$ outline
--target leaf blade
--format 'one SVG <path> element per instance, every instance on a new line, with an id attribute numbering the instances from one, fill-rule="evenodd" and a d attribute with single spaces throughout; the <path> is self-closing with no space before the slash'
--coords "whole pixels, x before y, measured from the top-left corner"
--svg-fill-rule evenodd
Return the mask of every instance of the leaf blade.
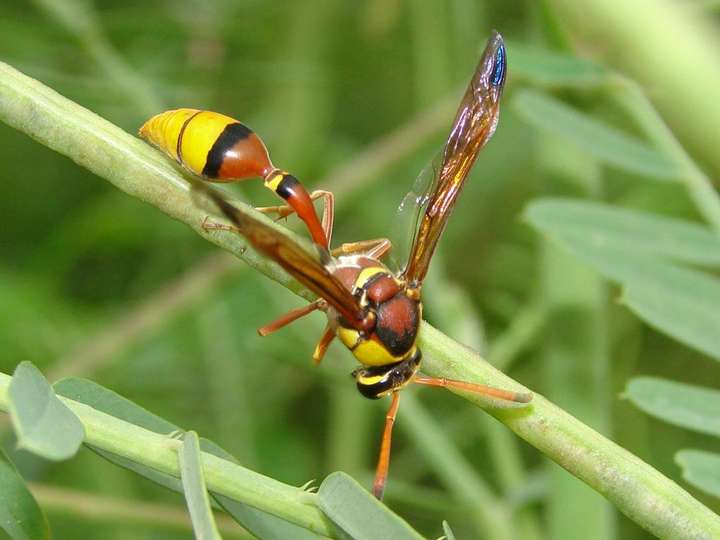
<path id="1" fill-rule="evenodd" d="M 675 460 L 681 467 L 683 472 L 683 477 L 686 481 L 699 489 L 720 498 L 720 454 L 699 450 L 686 449 L 676 453 Z"/>
<path id="2" fill-rule="evenodd" d="M 378 538 L 391 538 L 399 540 L 418 540 L 423 538 L 397 515 L 393 513 L 349 476 L 340 472 L 334 472 L 323 481 L 318 492 L 320 508 L 327 516 L 352 538 L 356 540 L 374 540 Z"/>
<path id="3" fill-rule="evenodd" d="M 703 433 L 720 437 L 720 391 L 709 388 L 653 377 L 637 377 L 630 380 L 626 387 L 625 394 L 636 406 L 648 414 L 667 422 L 684 428 Z"/>
<path id="4" fill-rule="evenodd" d="M 603 247 L 608 246 L 624 251 L 635 253 L 639 252 L 683 262 L 719 266 L 720 262 L 720 238 L 709 229 L 699 224 L 638 211 L 623 209 L 604 204 L 568 199 L 547 197 L 534 201 L 526 207 L 522 218 L 535 228 L 554 237 L 571 242 L 584 242 Z"/>
<path id="5" fill-rule="evenodd" d="M 184 436 L 182 445 L 178 452 L 182 485 L 188 509 L 196 538 L 203 540 L 221 540 L 210 504 L 210 500 L 207 489 L 202 468 L 202 458 L 200 452 L 198 436 L 194 431 L 188 431 Z"/>
<path id="6" fill-rule="evenodd" d="M 18 540 L 44 540 L 50 538 L 50 530 L 47 519 L 32 494 L 27 487 L 24 480 L 2 449 L 0 447 L 0 528 L 6 532 L 11 538 Z"/>
<path id="7" fill-rule="evenodd" d="M 627 171 L 660 180 L 675 181 L 681 173 L 678 165 L 673 159 L 635 138 L 605 124 L 547 95 L 531 90 L 524 90 L 517 93 L 512 103 L 513 108 L 517 114 L 534 127 L 545 132 L 549 132 L 564 138 L 603 162 Z"/>
<path id="8" fill-rule="evenodd" d="M 536 84 L 552 88 L 557 87 L 591 88 L 608 83 L 611 74 L 602 66 L 580 57 L 562 54 L 546 49 L 521 43 L 509 43 L 508 48 L 512 55 L 512 68 L 515 75 L 529 80 Z"/>
<path id="9" fill-rule="evenodd" d="M 84 426 L 70 409 L 58 399 L 49 383 L 45 379 L 40 371 L 31 362 L 22 362 L 16 368 L 8 390 L 10 415 L 18 440 L 18 446 L 46 459 L 57 461 L 68 459 L 74 456 L 80 447 L 85 437 Z"/>

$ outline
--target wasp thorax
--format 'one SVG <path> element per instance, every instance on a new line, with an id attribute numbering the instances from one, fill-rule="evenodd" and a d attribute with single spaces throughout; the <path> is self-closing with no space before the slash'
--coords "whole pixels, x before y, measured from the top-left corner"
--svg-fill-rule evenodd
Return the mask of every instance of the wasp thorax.
<path id="1" fill-rule="evenodd" d="M 355 370 L 352 375 L 356 380 L 356 384 L 359 391 L 363 396 L 372 399 L 378 399 L 402 388 L 411 382 L 412 379 L 419 369 L 421 358 L 421 352 L 416 347 L 410 356 L 405 360 L 390 365 L 366 367 Z"/>
<path id="2" fill-rule="evenodd" d="M 360 362 L 367 366 L 386 366 L 399 363 L 409 358 L 414 350 L 421 314 L 421 304 L 419 300 L 408 295 L 405 283 L 397 278 L 379 262 L 368 259 L 360 261 L 360 265 L 353 271 L 346 267 L 337 272 L 351 287 L 362 308 L 370 315 L 369 319 L 374 321 L 374 326 L 363 331 L 350 327 L 341 320 L 337 321 L 336 330 L 338 337 L 353 353 Z M 348 281 L 352 275 L 352 282 Z"/>

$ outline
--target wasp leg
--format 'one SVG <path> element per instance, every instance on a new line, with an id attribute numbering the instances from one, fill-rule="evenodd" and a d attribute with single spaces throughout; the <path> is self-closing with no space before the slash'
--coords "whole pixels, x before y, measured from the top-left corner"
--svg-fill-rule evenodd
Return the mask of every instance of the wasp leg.
<path id="1" fill-rule="evenodd" d="M 277 319 L 258 329 L 258 334 L 264 337 L 278 330 L 300 318 L 318 309 L 323 310 L 326 308 L 325 300 L 319 299 L 299 308 L 289 311 Z"/>
<path id="2" fill-rule="evenodd" d="M 316 200 L 322 198 L 323 211 L 322 216 L 322 227 L 324 235 L 327 239 L 328 245 L 323 245 L 323 247 L 328 247 L 332 234 L 334 219 L 334 196 L 331 191 L 315 190 L 310 196 L 311 200 Z M 265 214 L 275 214 L 278 219 L 283 219 L 296 212 L 294 208 L 288 205 L 282 205 L 278 206 L 259 207 L 255 210 Z M 242 234 L 238 227 L 232 225 L 211 221 L 207 215 L 202 224 L 202 228 L 206 231 L 215 230 L 222 230 Z"/>
<path id="3" fill-rule="evenodd" d="M 321 190 L 315 190 L 309 196 L 312 201 L 322 199 L 322 216 L 321 223 L 323 231 L 327 240 L 327 245 L 322 246 L 327 248 L 330 244 L 333 229 L 334 217 L 334 196 L 332 192 Z M 297 213 L 296 209 L 289 205 L 282 205 L 278 206 L 272 206 L 255 208 L 259 211 L 266 214 L 276 214 L 279 220 L 285 218 L 294 213 Z"/>
<path id="4" fill-rule="evenodd" d="M 379 259 L 389 252 L 392 247 L 391 240 L 384 238 L 373 239 L 349 243 L 345 243 L 330 252 L 334 256 L 360 254 L 366 255 L 372 258 Z"/>
<path id="5" fill-rule="evenodd" d="M 526 392 L 517 392 L 499 389 L 481 384 L 442 378 L 435 378 L 417 375 L 413 377 L 412 382 L 419 384 L 438 387 L 458 389 L 499 399 L 520 403 L 529 403 L 532 399 L 532 393 Z"/>
<path id="6" fill-rule="evenodd" d="M 336 334 L 329 324 L 325 328 L 324 332 L 316 346 L 312 356 L 314 361 L 316 365 L 319 365 L 323 358 L 329 346 L 332 341 L 336 336 Z"/>
<path id="7" fill-rule="evenodd" d="M 391 405 L 386 415 L 386 419 L 381 444 L 380 453 L 376 469 L 376 473 L 373 485 L 373 493 L 377 499 L 382 500 L 385 488 L 389 468 L 391 445 L 392 431 L 399 407 L 399 398 L 400 396 L 398 392 L 393 392 Z"/>

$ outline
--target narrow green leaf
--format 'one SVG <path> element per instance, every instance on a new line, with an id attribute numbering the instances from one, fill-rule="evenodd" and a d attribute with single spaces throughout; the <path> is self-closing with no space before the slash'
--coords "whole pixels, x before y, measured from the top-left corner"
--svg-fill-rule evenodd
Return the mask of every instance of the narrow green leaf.
<path id="1" fill-rule="evenodd" d="M 678 426 L 703 433 L 720 437 L 720 391 L 654 377 L 638 377 L 630 380 L 625 391 L 626 395 L 634 404 L 647 413 L 660 419 Z"/>
<path id="2" fill-rule="evenodd" d="M 47 519 L 12 462 L 0 448 L 0 528 L 15 540 L 41 540 L 50 538 L 50 531 Z"/>
<path id="3" fill-rule="evenodd" d="M 198 437 L 194 431 L 189 431 L 184 434 L 183 444 L 179 451 L 179 460 L 182 484 L 196 539 L 204 540 L 209 539 L 219 540 L 221 538 L 215 522 L 206 485 L 202 468 L 202 460 Z"/>
<path id="4" fill-rule="evenodd" d="M 532 203 L 525 209 L 524 218 L 535 228 L 551 236 L 573 242 L 582 242 L 602 248 L 607 246 L 634 253 L 641 252 L 684 262 L 720 266 L 720 238 L 708 228 L 698 224 L 637 211 L 622 209 L 599 203 L 582 202 L 575 199 L 543 198 Z"/>
<path id="5" fill-rule="evenodd" d="M 379 538 L 391 538 L 395 540 L 411 539 L 416 540 L 423 538 L 403 520 L 391 511 L 349 476 L 341 472 L 335 472 L 328 476 L 322 483 L 319 490 L 319 506 L 328 517 L 355 540 L 375 540 Z"/>
<path id="6" fill-rule="evenodd" d="M 720 497 L 720 454 L 708 452 L 700 450 L 693 450 L 687 449 L 677 453 L 674 460 L 682 467 L 683 477 L 687 482 L 700 489 L 716 497 Z"/>
<path id="7" fill-rule="evenodd" d="M 89 380 L 77 378 L 67 378 L 55 383 L 55 390 L 59 394 L 131 423 L 161 434 L 169 434 L 182 431 L 179 427 L 110 390 Z M 318 540 L 319 536 L 297 525 L 229 498 L 213 493 L 213 499 L 237 521 L 259 538 L 270 540 L 283 540 L 289 538 L 301 540 Z M 97 448 L 90 446 L 92 450 L 111 462 L 125 468 L 173 491 L 183 493 L 182 483 L 178 478 Z M 236 462 L 233 456 L 211 441 L 200 438 L 200 446 L 202 450 L 232 462 Z"/>
<path id="8" fill-rule="evenodd" d="M 601 246 L 576 238 L 561 238 L 556 238 L 569 250 L 604 276 L 620 283 L 624 288 L 623 295 L 620 300 L 645 321 L 660 331 L 716 359 L 720 359 L 720 311 L 720 281 L 704 273 L 667 263 L 641 252 L 632 252 L 609 246 Z"/>
<path id="9" fill-rule="evenodd" d="M 607 83 L 610 77 L 609 72 L 603 67 L 588 60 L 520 43 L 508 43 L 508 48 L 513 75 L 527 79 L 536 84 L 551 87 L 575 87 L 584 88 L 598 86 Z"/>
<path id="10" fill-rule="evenodd" d="M 27 450 L 47 459 L 59 461 L 73 457 L 84 440 L 85 433 L 81 421 L 57 397 L 39 370 L 31 362 L 22 362 L 16 368 L 9 387 L 10 413 L 20 448 Z"/>
<path id="11" fill-rule="evenodd" d="M 154 432 L 162 434 L 170 434 L 181 429 L 173 424 L 114 392 L 88 379 L 70 377 L 60 380 L 53 385 L 54 389 L 57 394 L 90 406 L 97 410 Z"/>
<path id="12" fill-rule="evenodd" d="M 455 540 L 455 536 L 448 522 L 443 520 L 442 525 L 446 540 Z"/>
<path id="13" fill-rule="evenodd" d="M 621 301 L 642 319 L 655 328 L 696 349 L 720 361 L 720 308 L 720 281 L 712 279 L 697 272 L 678 268 L 673 271 L 672 279 L 662 279 L 667 276 L 659 276 L 657 283 L 627 283 Z M 679 289 L 665 289 L 663 285 L 682 287 Z"/>
<path id="14" fill-rule="evenodd" d="M 601 122 L 553 98 L 535 91 L 523 90 L 516 95 L 512 103 L 515 112 L 531 125 L 540 130 L 553 133 L 564 138 L 603 162 L 631 172 L 662 180 L 676 180 L 680 175 L 679 168 L 673 159 L 647 145 L 639 140 Z"/>

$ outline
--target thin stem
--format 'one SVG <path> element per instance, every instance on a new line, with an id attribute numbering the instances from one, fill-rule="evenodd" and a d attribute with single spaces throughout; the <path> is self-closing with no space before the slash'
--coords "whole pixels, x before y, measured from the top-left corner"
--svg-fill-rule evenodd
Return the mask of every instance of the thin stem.
<path id="1" fill-rule="evenodd" d="M 535 392 L 531 405 L 518 409 L 489 409 L 488 412 L 551 459 L 611 501 L 619 510 L 656 536 L 668 539 L 700 538 L 709 540 L 720 537 L 720 518 L 679 486 L 646 463 L 581 422 Z M 478 381 L 494 386 L 523 391 L 523 387 L 490 365 L 476 353 L 455 342 L 428 324 L 423 322 L 418 344 L 425 353 L 423 370 L 431 376 L 443 376 L 461 380 Z M 487 406 L 478 395 L 462 394 L 464 398 L 481 406 Z"/>
<path id="2" fill-rule="evenodd" d="M 209 490 L 247 504 L 325 536 L 333 536 L 333 527 L 315 504 L 316 495 L 282 483 L 202 451 L 202 460 L 206 483 Z M 158 434 L 101 412 L 85 404 L 59 396 L 62 401 L 74 412 L 83 424 L 85 431 L 85 443 L 176 477 L 180 476 L 177 454 L 182 442 L 167 436 Z M 9 375 L 0 373 L 0 409 L 7 412 L 9 407 L 8 389 L 11 379 Z"/>

